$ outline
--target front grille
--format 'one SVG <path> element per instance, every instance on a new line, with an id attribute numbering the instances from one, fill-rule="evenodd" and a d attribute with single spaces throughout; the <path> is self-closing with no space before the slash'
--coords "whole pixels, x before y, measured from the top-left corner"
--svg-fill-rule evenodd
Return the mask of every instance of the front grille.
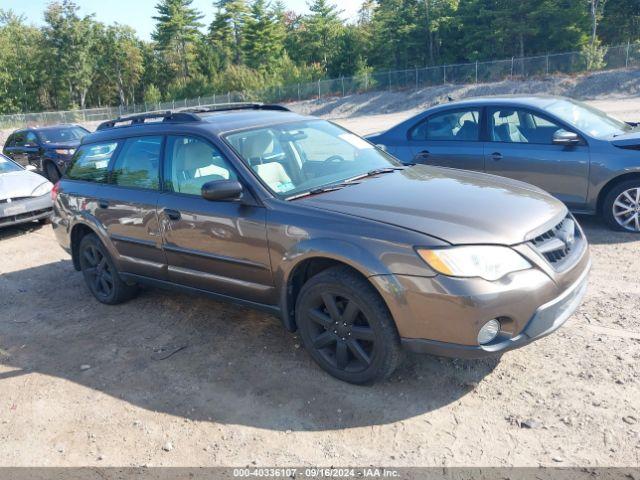
<path id="1" fill-rule="evenodd" d="M 556 268 L 560 268 L 582 242 L 582 236 L 577 224 L 572 217 L 568 216 L 556 226 L 531 240 L 532 245 L 550 264 Z"/>
<path id="2" fill-rule="evenodd" d="M 0 227 L 6 226 L 15 223 L 27 222 L 33 220 L 39 219 L 47 214 L 52 212 L 52 208 L 47 208 L 49 209 L 44 209 L 27 212 L 16 215 L 13 215 L 4 217 L 0 217 Z"/>
<path id="3" fill-rule="evenodd" d="M 13 197 L 15 198 L 1 199 L 0 200 L 0 204 L 9 203 L 10 203 L 30 198 L 32 197 Z"/>

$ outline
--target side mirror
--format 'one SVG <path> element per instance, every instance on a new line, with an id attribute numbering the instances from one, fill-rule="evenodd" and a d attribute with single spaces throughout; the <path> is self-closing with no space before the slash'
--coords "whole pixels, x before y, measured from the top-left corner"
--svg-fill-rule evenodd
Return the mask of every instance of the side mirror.
<path id="1" fill-rule="evenodd" d="M 24 167 L 27 171 L 33 172 L 37 171 L 37 168 L 34 166 L 30 164 L 29 164 Z"/>
<path id="2" fill-rule="evenodd" d="M 574 132 L 563 130 L 559 130 L 554 133 L 552 141 L 554 145 L 572 146 L 580 144 L 581 140 L 579 136 Z"/>
<path id="3" fill-rule="evenodd" d="M 202 187 L 201 192 L 204 199 L 211 201 L 236 200 L 241 198 L 243 193 L 243 187 L 241 183 L 235 180 L 216 180 L 205 183 Z"/>

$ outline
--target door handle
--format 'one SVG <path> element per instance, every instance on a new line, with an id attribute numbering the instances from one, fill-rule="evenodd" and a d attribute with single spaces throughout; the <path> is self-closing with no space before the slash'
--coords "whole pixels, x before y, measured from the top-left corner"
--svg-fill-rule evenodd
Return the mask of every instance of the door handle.
<path id="1" fill-rule="evenodd" d="M 491 154 L 491 158 L 495 161 L 500 161 L 503 157 L 503 155 L 502 154 L 498 152 L 495 152 Z"/>
<path id="2" fill-rule="evenodd" d="M 171 209 L 163 209 L 163 212 L 169 219 L 174 220 L 180 220 L 181 216 L 181 214 L 179 211 Z"/>
<path id="3" fill-rule="evenodd" d="M 426 150 L 424 150 L 415 155 L 414 160 L 415 161 L 418 163 L 420 163 L 420 161 L 424 161 L 427 160 L 430 154 L 430 152 Z"/>
<path id="4" fill-rule="evenodd" d="M 99 198 L 98 203 L 99 208 L 104 209 L 110 208 L 109 207 L 109 201 L 104 199 L 100 199 Z"/>

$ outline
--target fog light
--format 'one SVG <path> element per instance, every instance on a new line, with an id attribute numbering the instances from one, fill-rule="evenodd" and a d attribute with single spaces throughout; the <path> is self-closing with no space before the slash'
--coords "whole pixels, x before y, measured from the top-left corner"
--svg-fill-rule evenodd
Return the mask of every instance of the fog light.
<path id="1" fill-rule="evenodd" d="M 496 319 L 492 319 L 485 324 L 480 330 L 477 338 L 480 345 L 486 344 L 490 342 L 496 338 L 500 331 L 500 322 Z"/>

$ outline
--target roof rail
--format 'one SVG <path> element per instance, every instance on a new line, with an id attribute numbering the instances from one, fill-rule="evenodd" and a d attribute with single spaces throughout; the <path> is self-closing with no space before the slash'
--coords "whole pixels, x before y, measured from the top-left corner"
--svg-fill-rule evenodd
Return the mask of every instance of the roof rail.
<path id="1" fill-rule="evenodd" d="M 281 105 L 271 104 L 244 102 L 238 102 L 236 103 L 212 104 L 201 105 L 179 109 L 175 112 L 194 113 L 204 113 L 225 111 L 244 110 L 266 110 L 290 112 L 290 109 Z"/>
<path id="2" fill-rule="evenodd" d="M 148 120 L 154 120 L 161 119 L 165 122 L 198 122 L 202 119 L 194 113 L 186 111 L 182 112 L 164 111 L 166 112 L 153 112 L 123 117 L 120 117 L 114 120 L 110 120 L 102 123 L 98 126 L 97 131 L 114 128 L 119 124 L 124 123 L 128 124 L 122 126 L 131 126 L 143 124 Z"/>

